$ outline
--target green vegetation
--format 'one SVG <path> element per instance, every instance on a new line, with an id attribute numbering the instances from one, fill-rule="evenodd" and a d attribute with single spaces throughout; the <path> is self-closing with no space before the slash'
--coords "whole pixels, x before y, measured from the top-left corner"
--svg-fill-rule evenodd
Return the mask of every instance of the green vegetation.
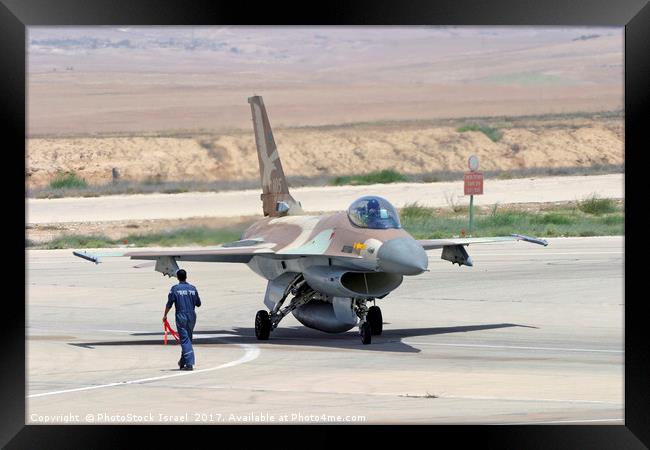
<path id="1" fill-rule="evenodd" d="M 362 175 L 357 175 L 341 176 L 334 178 L 330 181 L 330 184 L 335 185 L 358 185 L 381 184 L 409 181 L 409 178 L 405 175 L 393 170 L 388 169 L 388 170 L 377 171 Z"/>
<path id="2" fill-rule="evenodd" d="M 434 213 L 435 209 L 421 206 L 416 202 L 405 205 L 400 211 L 400 216 L 402 223 L 406 220 L 407 221 L 416 221 L 429 219 Z"/>
<path id="3" fill-rule="evenodd" d="M 158 175 L 154 175 L 146 177 L 142 182 L 143 185 L 148 186 L 158 186 L 162 185 L 166 182 L 165 181 L 160 174 L 156 174 Z"/>
<path id="4" fill-rule="evenodd" d="M 72 234 L 70 235 L 65 235 L 54 239 L 45 244 L 45 248 L 50 249 L 82 248 L 100 248 L 113 246 L 115 242 L 109 238 L 103 235 L 86 235 Z"/>
<path id="5" fill-rule="evenodd" d="M 188 227 L 165 232 L 141 234 L 131 234 L 117 241 L 122 242 L 126 240 L 135 246 L 171 246 L 195 244 L 200 245 L 214 245 L 239 240 L 243 230 L 231 228 L 217 229 L 202 227 Z"/>
<path id="6" fill-rule="evenodd" d="M 587 214 L 597 215 L 601 215 L 611 213 L 617 210 L 616 206 L 614 201 L 610 199 L 604 199 L 598 198 L 595 194 L 590 197 L 578 203 L 579 210 Z"/>
<path id="7" fill-rule="evenodd" d="M 470 131 L 478 131 L 483 133 L 490 139 L 494 142 L 498 142 L 502 138 L 503 134 L 499 129 L 491 127 L 487 125 L 475 124 L 467 124 L 456 129 L 459 133 Z"/>
<path id="8" fill-rule="evenodd" d="M 566 214 L 551 212 L 536 216 L 531 219 L 531 223 L 538 224 L 543 224 L 566 225 L 570 225 L 573 221 L 572 217 Z"/>
<path id="9" fill-rule="evenodd" d="M 80 187 L 53 188 L 49 186 L 37 188 L 28 188 L 26 197 L 33 198 L 94 197 L 110 195 L 158 193 L 207 192 L 227 191 L 249 189 L 259 189 L 259 179 L 216 181 L 166 181 L 155 177 L 151 177 L 141 181 L 120 180 L 116 182 L 96 185 L 90 184 Z M 615 173 L 623 173 L 624 169 L 623 165 L 600 165 L 596 164 L 588 167 L 571 167 L 549 168 L 540 167 L 521 169 L 511 169 L 507 171 L 497 170 L 487 170 L 483 171 L 485 179 L 505 179 L 524 178 L 537 176 L 578 175 L 593 175 Z M 441 170 L 437 171 L 405 175 L 392 171 L 401 179 L 395 181 L 420 182 L 426 183 L 463 180 L 464 171 Z M 324 176 L 309 177 L 305 176 L 290 176 L 287 181 L 291 187 L 312 186 L 320 186 L 339 183 L 336 179 Z M 341 184 L 345 184 L 345 178 L 351 179 L 356 177 L 339 177 Z"/>
<path id="10" fill-rule="evenodd" d="M 227 228 L 215 229 L 203 227 L 190 227 L 155 233 L 132 234 L 116 239 L 112 239 L 104 235 L 80 235 L 76 234 L 64 235 L 54 239 L 43 246 L 47 249 L 86 248 L 102 248 L 128 244 L 136 247 L 157 246 L 163 247 L 168 246 L 201 245 L 206 246 L 235 241 L 239 239 L 243 230 L 242 228 Z M 28 242 L 27 246 L 35 246 L 34 242 Z"/>
<path id="11" fill-rule="evenodd" d="M 624 235 L 624 211 L 614 200 L 609 200 L 607 212 L 596 214 L 583 211 L 583 202 L 559 206 L 540 211 L 530 211 L 511 207 L 499 211 L 496 205 L 489 210 L 476 208 L 474 218 L 474 229 L 472 233 L 474 237 L 486 236 L 509 235 L 513 233 L 525 234 L 542 237 L 567 236 L 589 236 Z M 417 239 L 445 238 L 460 235 L 463 229 L 468 235 L 468 215 L 466 211 L 461 213 L 446 209 L 427 208 L 414 203 L 403 207 L 400 214 L 403 227 Z"/>
<path id="12" fill-rule="evenodd" d="M 87 182 L 83 178 L 79 177 L 76 173 L 72 172 L 59 172 L 50 183 L 49 187 L 53 189 L 83 188 L 87 188 Z"/>
<path id="13" fill-rule="evenodd" d="M 592 205 L 593 198 L 579 202 L 575 202 L 532 210 L 514 205 L 503 206 L 497 205 L 475 209 L 473 237 L 490 236 L 507 236 L 513 233 L 524 234 L 541 237 L 623 235 L 625 217 L 622 203 L 608 199 L 598 199 L 597 208 L 590 206 L 585 209 L 585 205 Z M 115 240 L 101 234 L 91 235 L 66 234 L 41 245 L 27 238 L 25 246 L 31 248 L 64 249 L 101 248 L 127 245 L 136 247 L 159 246 L 179 246 L 194 245 L 209 246 L 238 240 L 247 224 L 221 228 L 195 227 L 179 228 L 164 232 L 132 233 Z M 461 235 L 462 229 L 469 236 L 467 207 L 459 208 L 429 208 L 413 203 L 403 207 L 400 212 L 402 227 L 417 239 L 448 238 Z"/>

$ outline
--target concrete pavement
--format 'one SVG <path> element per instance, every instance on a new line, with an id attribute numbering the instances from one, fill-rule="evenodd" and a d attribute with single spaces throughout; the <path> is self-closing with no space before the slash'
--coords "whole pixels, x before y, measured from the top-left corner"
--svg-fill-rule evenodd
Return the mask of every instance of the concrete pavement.
<path id="1" fill-rule="evenodd" d="M 203 300 L 195 333 L 196 371 L 180 373 L 175 366 L 180 347 L 162 344 L 161 318 L 170 281 L 149 268 L 133 269 L 134 261 L 117 257 L 97 266 L 74 257 L 70 251 L 27 250 L 27 423 L 52 423 L 332 423 L 340 420 L 346 423 L 623 423 L 624 376 L 623 331 L 623 237 L 549 239 L 548 248 L 520 242 L 469 246 L 475 267 L 459 267 L 440 259 L 440 250 L 430 252 L 430 272 L 407 278 L 399 289 L 377 303 L 383 310 L 384 333 L 363 347 L 356 331 L 333 335 L 305 328 L 289 315 L 264 343 L 255 340 L 253 328 L 254 313 L 262 307 L 265 281 L 240 264 L 185 263 L 189 280 L 198 286 Z"/>

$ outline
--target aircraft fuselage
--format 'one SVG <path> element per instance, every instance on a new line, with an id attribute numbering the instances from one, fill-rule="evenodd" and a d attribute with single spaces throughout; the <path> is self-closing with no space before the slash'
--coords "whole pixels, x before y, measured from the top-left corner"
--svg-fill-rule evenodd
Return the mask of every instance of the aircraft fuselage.
<path id="1" fill-rule="evenodd" d="M 272 243 L 269 248 L 274 251 L 274 257 L 253 257 L 249 264 L 251 269 L 269 281 L 286 272 L 304 272 L 311 266 L 332 266 L 353 271 L 384 272 L 400 275 L 417 275 L 427 269 L 428 259 L 422 247 L 403 228 L 374 229 L 360 228 L 351 223 L 345 211 L 336 214 L 316 216 L 301 215 L 262 219 L 247 229 L 242 236 L 242 240 L 259 240 Z"/>

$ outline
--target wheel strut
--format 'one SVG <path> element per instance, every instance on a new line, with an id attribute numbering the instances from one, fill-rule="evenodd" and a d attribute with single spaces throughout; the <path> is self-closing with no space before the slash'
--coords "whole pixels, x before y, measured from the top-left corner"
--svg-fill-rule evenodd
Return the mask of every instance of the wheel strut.
<path id="1" fill-rule="evenodd" d="M 367 299 L 363 298 L 353 299 L 353 307 L 356 313 L 360 320 L 359 325 L 359 330 L 361 338 L 362 344 L 367 345 L 371 343 L 372 330 L 370 322 L 368 320 L 368 314 Z"/>

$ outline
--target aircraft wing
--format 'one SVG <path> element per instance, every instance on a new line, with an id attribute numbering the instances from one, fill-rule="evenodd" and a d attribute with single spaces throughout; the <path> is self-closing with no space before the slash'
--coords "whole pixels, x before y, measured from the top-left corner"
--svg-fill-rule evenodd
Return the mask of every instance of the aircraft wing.
<path id="1" fill-rule="evenodd" d="M 252 257 L 258 255 L 272 256 L 276 253 L 272 248 L 277 244 L 264 242 L 260 240 L 243 240 L 217 246 L 192 249 L 170 249 L 150 251 L 146 250 L 128 251 L 115 251 L 91 253 L 84 251 L 73 251 L 74 256 L 99 264 L 102 258 L 109 257 L 128 257 L 135 260 L 156 260 L 156 270 L 166 275 L 173 276 L 178 268 L 176 261 L 228 262 L 239 263 L 248 263 Z"/>
<path id="2" fill-rule="evenodd" d="M 546 240 L 517 234 L 513 234 L 509 236 L 470 238 L 433 239 L 422 240 L 418 240 L 418 243 L 426 250 L 438 249 L 450 246 L 477 244 L 513 241 L 519 241 L 519 240 L 546 246 L 549 244 Z"/>

